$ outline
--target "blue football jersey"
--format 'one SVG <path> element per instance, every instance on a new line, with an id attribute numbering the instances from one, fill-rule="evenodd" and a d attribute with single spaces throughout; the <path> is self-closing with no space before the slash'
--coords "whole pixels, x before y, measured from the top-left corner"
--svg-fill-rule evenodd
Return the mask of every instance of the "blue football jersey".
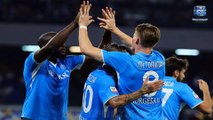
<path id="1" fill-rule="evenodd" d="M 178 120 L 179 113 L 182 109 L 185 104 L 187 104 L 190 108 L 194 109 L 193 108 L 202 103 L 202 101 L 199 97 L 187 84 L 181 82 L 175 81 L 177 80 L 173 77 L 166 76 L 164 79 L 164 85 L 162 90 L 163 100 L 162 104 L 164 117 L 165 117 L 164 120 Z"/>
<path id="2" fill-rule="evenodd" d="M 46 60 L 41 63 L 36 63 L 35 59 L 34 58 L 34 53 L 31 53 L 27 58 L 25 61 L 23 74 L 25 82 L 26 90 L 26 96 L 23 107 L 21 117 L 36 120 L 67 120 L 68 106 L 68 89 L 69 83 L 70 73 L 73 69 L 79 65 L 83 64 L 84 60 L 84 56 L 83 55 L 79 56 L 68 56 L 64 59 L 57 59 L 57 64 L 55 65 L 51 62 L 47 60 Z"/>
<path id="3" fill-rule="evenodd" d="M 112 98 L 118 95 L 118 92 L 116 88 L 115 87 L 115 83 L 112 76 L 108 75 L 104 69 L 105 68 L 98 68 L 89 75 L 84 86 L 83 96 L 81 112 L 80 116 L 80 120 L 104 120 L 108 119 L 110 120 L 113 110 L 111 109 L 107 113 L 107 108 L 106 103 Z M 106 116 L 106 113 L 109 115 L 111 116 Z"/>
<path id="4" fill-rule="evenodd" d="M 129 55 L 128 53 L 120 52 L 110 52 L 103 50 L 102 51 L 104 63 L 111 66 L 117 71 L 118 79 L 119 93 L 122 94 L 128 94 L 140 89 L 145 79 L 149 76 L 150 82 L 152 81 L 159 80 L 160 78 L 162 81 L 165 75 L 165 60 L 164 56 L 160 53 L 154 50 L 152 52 L 150 55 L 145 54 L 141 52 L 139 52 L 134 55 Z M 121 119 L 128 120 L 134 120 L 143 119 L 152 120 L 161 119 L 163 116 L 161 104 L 162 103 L 161 98 L 161 91 L 157 91 L 149 94 L 147 94 L 127 105 L 121 108 L 119 108 L 119 115 Z"/>

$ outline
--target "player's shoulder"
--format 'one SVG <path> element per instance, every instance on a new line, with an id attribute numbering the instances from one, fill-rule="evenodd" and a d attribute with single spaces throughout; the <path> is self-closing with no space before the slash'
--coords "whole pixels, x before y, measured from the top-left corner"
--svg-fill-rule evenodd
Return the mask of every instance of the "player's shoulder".
<path id="1" fill-rule="evenodd" d="M 105 71 L 104 70 L 101 66 L 98 66 L 97 69 L 96 69 L 93 71 L 92 72 L 93 75 L 101 76 L 107 72 Z"/>
<path id="2" fill-rule="evenodd" d="M 162 53 L 158 51 L 153 49 L 152 52 L 156 54 L 163 55 Z"/>
<path id="3" fill-rule="evenodd" d="M 188 84 L 181 82 L 176 82 L 176 86 L 177 90 L 181 93 L 183 93 L 187 92 L 190 87 L 189 88 Z"/>
<path id="4" fill-rule="evenodd" d="M 75 55 L 69 54 L 71 55 L 66 55 L 66 58 L 71 57 L 84 57 L 86 55 Z"/>
<path id="5" fill-rule="evenodd" d="M 162 53 L 156 50 L 152 50 L 152 54 L 154 54 L 156 56 L 161 58 L 165 60 L 165 58 Z"/>
<path id="6" fill-rule="evenodd" d="M 178 84 L 180 86 L 185 87 L 189 87 L 188 84 L 187 84 L 183 82 L 179 82 L 175 83 Z"/>
<path id="7" fill-rule="evenodd" d="M 132 56 L 127 52 L 115 51 L 111 51 L 103 50 L 101 51 L 105 54 L 111 54 L 123 56 Z"/>
<path id="8" fill-rule="evenodd" d="M 97 68 L 97 69 L 90 73 L 89 77 L 93 76 L 93 80 L 95 78 L 97 82 L 99 82 L 103 79 L 108 79 L 112 77 L 110 76 L 109 76 L 105 70 L 100 67 Z"/>
<path id="9" fill-rule="evenodd" d="M 34 57 L 35 52 L 31 52 L 25 60 L 25 65 L 26 65 L 34 63 L 39 64 L 41 63 L 37 63 Z"/>
<path id="10" fill-rule="evenodd" d="M 79 60 L 84 58 L 86 56 L 84 55 L 66 55 L 66 57 L 62 60 L 66 60 L 64 61 L 69 60 Z"/>
<path id="11" fill-rule="evenodd" d="M 34 56 L 35 52 L 32 52 L 27 56 L 26 60 L 32 59 L 30 60 L 34 59 Z"/>

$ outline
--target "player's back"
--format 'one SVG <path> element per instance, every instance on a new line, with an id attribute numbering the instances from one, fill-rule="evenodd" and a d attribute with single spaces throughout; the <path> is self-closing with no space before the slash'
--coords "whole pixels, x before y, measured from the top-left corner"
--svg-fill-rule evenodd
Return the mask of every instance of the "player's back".
<path id="1" fill-rule="evenodd" d="M 142 85 L 144 80 L 149 76 L 150 81 L 158 80 L 163 78 L 165 74 L 165 59 L 162 54 L 158 52 L 153 50 L 151 54 L 149 55 L 139 52 L 138 53 L 127 58 L 127 62 L 126 67 L 123 72 L 119 72 L 118 76 L 120 77 L 119 80 L 119 92 L 122 94 L 128 94 L 133 92 L 139 89 Z M 122 119 L 129 120 L 133 120 L 140 119 L 149 120 L 160 119 L 162 118 L 161 99 L 161 91 L 157 91 L 149 94 L 147 94 L 127 105 L 120 109 L 119 108 L 119 113 Z"/>
<path id="2" fill-rule="evenodd" d="M 184 83 L 180 82 L 177 81 L 174 77 L 166 76 L 164 79 L 164 85 L 162 89 L 163 100 L 162 104 L 164 117 L 165 120 L 178 120 L 179 113 L 181 110 L 186 104 L 190 106 L 189 107 L 193 108 L 202 102 L 200 99 L 188 85 Z"/>
<path id="3" fill-rule="evenodd" d="M 114 80 L 113 80 L 112 76 L 108 75 L 106 71 L 102 68 L 98 68 L 89 75 L 84 86 L 82 105 L 80 117 L 79 116 L 80 120 L 104 120 L 106 116 L 106 114 L 105 116 L 106 111 L 105 111 L 107 106 L 105 106 L 106 102 L 111 98 L 118 95 L 117 91 L 114 86 L 115 86 Z M 112 92 L 112 94 L 109 93 Z M 111 117 L 109 116 L 107 116 L 107 117 Z"/>

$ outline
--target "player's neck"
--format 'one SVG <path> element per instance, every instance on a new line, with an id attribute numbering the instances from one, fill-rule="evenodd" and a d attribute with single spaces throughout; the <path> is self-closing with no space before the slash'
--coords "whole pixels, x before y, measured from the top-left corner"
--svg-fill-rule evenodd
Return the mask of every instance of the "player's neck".
<path id="1" fill-rule="evenodd" d="M 138 48 L 140 49 L 135 49 L 135 53 L 140 52 L 142 52 L 149 55 L 150 54 L 152 53 L 152 49 L 150 48 Z"/>
<path id="2" fill-rule="evenodd" d="M 103 65 L 102 67 L 106 70 L 108 74 L 113 75 L 115 72 L 115 70 L 111 67 L 107 65 Z"/>
<path id="3" fill-rule="evenodd" d="M 57 63 L 57 58 L 53 57 L 50 57 L 48 60 L 55 64 Z"/>

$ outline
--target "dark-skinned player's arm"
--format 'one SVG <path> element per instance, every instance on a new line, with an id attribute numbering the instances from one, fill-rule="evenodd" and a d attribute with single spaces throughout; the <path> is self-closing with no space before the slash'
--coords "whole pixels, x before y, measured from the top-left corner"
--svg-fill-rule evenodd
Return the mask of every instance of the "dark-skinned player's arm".
<path id="1" fill-rule="evenodd" d="M 115 11 L 111 10 L 113 9 L 111 8 L 106 7 L 106 9 L 102 9 L 102 15 L 105 17 L 103 18 L 98 17 L 98 18 L 101 22 L 99 23 L 100 27 L 110 31 L 114 34 L 119 37 L 122 42 L 129 46 L 131 46 L 132 42 L 132 37 L 131 37 L 123 32 L 116 26 L 115 15 Z"/>
<path id="2" fill-rule="evenodd" d="M 111 31 L 105 30 L 104 34 L 101 41 L 98 46 L 98 48 L 102 49 L 106 47 L 106 46 L 111 44 L 112 40 L 111 33 Z M 85 61 L 89 60 L 93 59 L 87 56 L 85 56 Z"/>
<path id="3" fill-rule="evenodd" d="M 112 42 L 112 38 L 111 31 L 107 30 L 106 29 L 102 38 L 102 40 L 99 45 L 98 48 L 102 49 L 107 45 L 111 44 Z M 106 16 L 102 13 L 103 18 L 107 19 L 106 18 Z"/>
<path id="4" fill-rule="evenodd" d="M 111 44 L 112 42 L 112 38 L 111 31 L 107 30 L 105 30 L 101 41 L 100 42 L 98 46 L 98 48 L 102 49 L 106 47 L 106 46 Z M 90 60 L 93 59 L 87 56 L 85 58 L 86 62 L 88 60 Z M 104 15 L 103 16 L 104 18 Z"/>
<path id="5" fill-rule="evenodd" d="M 149 79 L 147 77 L 143 84 L 141 88 L 138 90 L 129 94 L 120 95 L 112 98 L 107 102 L 107 104 L 114 108 L 120 107 L 130 103 L 139 98 L 143 95 L 146 94 L 151 93 L 155 91 L 160 90 L 164 83 L 162 80 L 158 80 L 153 82 L 148 83 Z"/>
<path id="6" fill-rule="evenodd" d="M 99 44 L 98 48 L 102 49 L 107 45 L 111 44 L 112 40 L 111 33 L 111 31 L 105 30 L 104 35 L 103 34 L 102 40 Z"/>
<path id="7" fill-rule="evenodd" d="M 40 49 L 39 50 L 35 52 L 34 57 L 37 63 L 40 63 L 49 58 L 50 55 L 62 45 L 65 43 L 68 37 L 78 26 L 78 22 L 80 14 L 81 13 L 78 13 L 74 21 L 73 21 L 68 25 L 57 33 L 53 38 L 51 38 L 49 42 Z"/>

